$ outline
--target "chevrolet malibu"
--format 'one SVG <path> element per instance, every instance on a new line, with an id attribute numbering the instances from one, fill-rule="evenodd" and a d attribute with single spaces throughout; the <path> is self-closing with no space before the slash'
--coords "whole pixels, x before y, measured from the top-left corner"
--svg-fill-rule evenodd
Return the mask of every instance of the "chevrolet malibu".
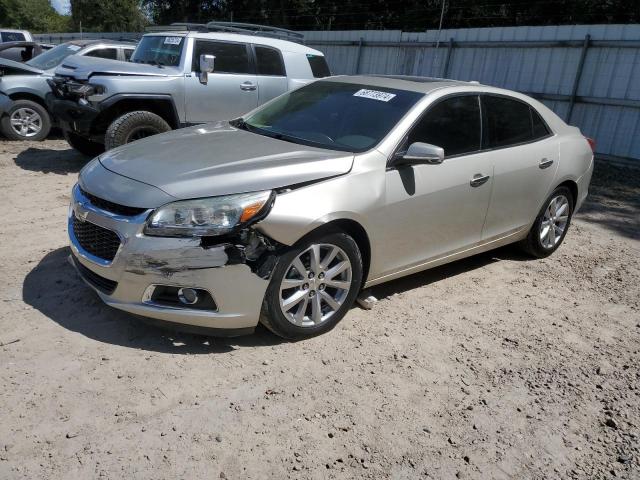
<path id="1" fill-rule="evenodd" d="M 110 306 L 184 329 L 223 335 L 250 333 L 259 322 L 281 337 L 295 339 L 320 334 L 333 328 L 344 316 L 362 289 L 517 241 L 533 257 L 545 257 L 556 251 L 565 237 L 573 215 L 586 198 L 593 167 L 593 143 L 542 104 L 522 94 L 477 84 L 431 78 L 362 76 L 328 78 L 287 93 L 238 119 L 169 132 L 114 149 L 91 161 L 80 173 L 67 220 L 73 263 L 86 283 Z"/>

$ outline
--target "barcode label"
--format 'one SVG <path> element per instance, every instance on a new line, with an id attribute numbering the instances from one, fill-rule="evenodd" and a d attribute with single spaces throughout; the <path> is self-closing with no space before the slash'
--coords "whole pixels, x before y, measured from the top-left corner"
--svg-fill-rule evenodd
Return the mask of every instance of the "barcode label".
<path id="1" fill-rule="evenodd" d="M 173 45 L 178 45 L 181 43 L 182 37 L 166 37 L 164 40 L 164 44 Z"/>
<path id="2" fill-rule="evenodd" d="M 378 91 L 374 90 L 362 89 L 358 91 L 352 96 L 367 98 L 380 101 L 387 102 L 394 98 L 397 95 L 386 92 Z"/>

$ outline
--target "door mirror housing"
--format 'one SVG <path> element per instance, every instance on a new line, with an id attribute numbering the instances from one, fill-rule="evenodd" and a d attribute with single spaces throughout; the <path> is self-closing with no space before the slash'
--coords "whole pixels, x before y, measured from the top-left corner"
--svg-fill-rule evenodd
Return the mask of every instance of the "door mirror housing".
<path id="1" fill-rule="evenodd" d="M 416 142 L 411 144 L 405 152 L 395 160 L 394 165 L 408 165 L 431 164 L 441 164 L 444 160 L 444 148 L 430 144 L 420 142 Z"/>
<path id="2" fill-rule="evenodd" d="M 199 77 L 200 83 L 204 84 L 208 84 L 208 74 L 214 72 L 215 56 L 213 55 L 205 54 L 201 54 L 199 58 Z"/>

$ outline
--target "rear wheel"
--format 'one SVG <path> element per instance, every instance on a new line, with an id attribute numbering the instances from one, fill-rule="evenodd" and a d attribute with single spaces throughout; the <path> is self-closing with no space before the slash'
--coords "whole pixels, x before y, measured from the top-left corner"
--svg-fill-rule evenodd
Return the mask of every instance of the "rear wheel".
<path id="1" fill-rule="evenodd" d="M 105 147 L 107 150 L 150 136 L 169 131 L 171 127 L 163 118 L 154 113 L 146 111 L 133 111 L 122 115 L 114 120 L 109 126 L 105 135 Z"/>
<path id="2" fill-rule="evenodd" d="M 104 145 L 90 140 L 86 138 L 69 131 L 65 130 L 64 133 L 64 137 L 71 147 L 83 154 L 87 156 L 94 157 L 104 152 L 105 150 Z"/>
<path id="3" fill-rule="evenodd" d="M 29 100 L 15 100 L 5 116 L 3 116 L 1 122 L 2 132 L 9 140 L 26 140 L 39 141 L 45 139 L 49 134 L 51 127 L 51 120 L 49 114 L 46 109 L 39 104 Z"/>
<path id="4" fill-rule="evenodd" d="M 522 246 L 525 251 L 534 257 L 541 258 L 548 256 L 556 250 L 564 240 L 570 224 L 574 207 L 574 201 L 572 193 L 569 188 L 562 186 L 555 189 L 548 198 L 533 225 L 526 239 L 522 242 Z"/>
<path id="5" fill-rule="evenodd" d="M 310 238 L 294 247 L 280 258 L 275 269 L 263 303 L 261 322 L 275 334 L 288 339 L 299 339 L 314 336 L 332 329 L 345 315 L 355 300 L 362 281 L 362 258 L 356 243 L 351 237 L 343 233 L 332 233 Z"/>

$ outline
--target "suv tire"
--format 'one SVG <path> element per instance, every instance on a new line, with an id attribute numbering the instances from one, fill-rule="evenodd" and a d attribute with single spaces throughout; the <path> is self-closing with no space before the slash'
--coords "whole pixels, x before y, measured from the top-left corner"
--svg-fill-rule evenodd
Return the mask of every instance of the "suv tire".
<path id="1" fill-rule="evenodd" d="M 264 299 L 260 318 L 260 322 L 275 334 L 281 337 L 294 340 L 315 336 L 329 331 L 342 319 L 353 304 L 361 287 L 363 271 L 362 258 L 356 242 L 347 234 L 336 232 L 308 236 L 279 257 Z"/>
<path id="2" fill-rule="evenodd" d="M 20 140 L 37 141 L 44 140 L 49 134 L 51 127 L 51 119 L 49 114 L 43 106 L 35 102 L 28 100 L 15 100 L 8 112 L 1 118 L 0 125 L 3 133 L 9 140 Z M 21 126 L 12 124 L 12 122 L 24 122 L 24 128 L 25 134 L 20 134 Z"/>
<path id="3" fill-rule="evenodd" d="M 166 132 L 171 130 L 170 125 L 161 117 L 154 113 L 146 111 L 132 111 L 124 114 L 114 120 L 109 126 L 105 135 L 105 148 L 108 150 L 148 136 Z"/>
<path id="4" fill-rule="evenodd" d="M 520 244 L 523 250 L 530 255 L 536 258 L 543 258 L 552 254 L 562 243 L 566 235 L 569 228 L 573 213 L 575 200 L 570 189 L 564 186 L 560 186 L 554 190 L 544 203 L 542 208 L 532 226 L 527 237 Z"/>
<path id="5" fill-rule="evenodd" d="M 64 130 L 63 134 L 65 139 L 69 144 L 72 147 L 79 152 L 86 156 L 94 157 L 104 152 L 104 147 L 101 143 L 94 142 L 86 138 L 69 131 Z"/>

